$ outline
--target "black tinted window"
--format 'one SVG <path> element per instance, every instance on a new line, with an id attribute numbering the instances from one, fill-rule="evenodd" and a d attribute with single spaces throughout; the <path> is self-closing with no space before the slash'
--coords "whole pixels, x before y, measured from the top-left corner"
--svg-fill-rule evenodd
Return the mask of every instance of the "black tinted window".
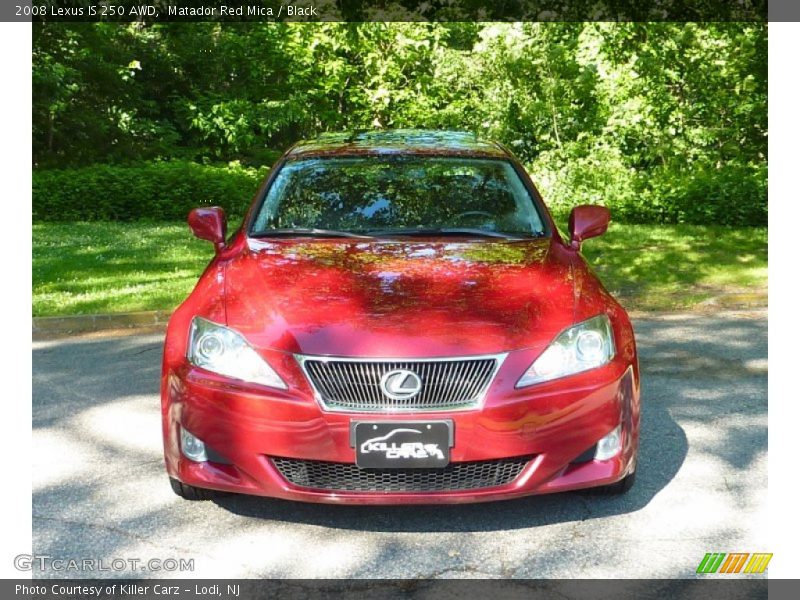
<path id="1" fill-rule="evenodd" d="M 253 233 L 260 233 L 271 229 L 302 228 L 336 229 L 355 232 L 415 228 L 447 228 L 462 227 L 517 234 L 540 234 L 543 230 L 542 221 L 527 190 L 511 164 L 507 160 L 489 159 L 410 157 L 370 157 L 351 158 L 320 158 L 291 161 L 285 164 L 273 182 L 254 224 Z"/>

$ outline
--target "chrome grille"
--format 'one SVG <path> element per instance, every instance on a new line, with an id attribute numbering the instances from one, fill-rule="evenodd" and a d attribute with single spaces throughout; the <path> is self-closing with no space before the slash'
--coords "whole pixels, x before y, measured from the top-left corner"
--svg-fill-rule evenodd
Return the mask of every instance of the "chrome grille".
<path id="1" fill-rule="evenodd" d="M 488 388 L 505 355 L 448 359 L 406 360 L 373 360 L 300 356 L 298 358 L 324 407 L 330 410 L 374 412 L 418 411 L 470 408 L 477 405 Z M 385 374 L 395 370 L 406 370 L 414 372 L 421 380 L 421 389 L 415 396 L 405 399 L 391 398 L 383 392 L 380 383 Z"/>
<path id="2" fill-rule="evenodd" d="M 441 469 L 363 469 L 354 464 L 272 457 L 272 462 L 286 480 L 297 486 L 323 490 L 365 492 L 427 492 L 469 490 L 507 485 L 517 478 L 533 457 L 529 456 L 494 460 L 452 463 Z"/>

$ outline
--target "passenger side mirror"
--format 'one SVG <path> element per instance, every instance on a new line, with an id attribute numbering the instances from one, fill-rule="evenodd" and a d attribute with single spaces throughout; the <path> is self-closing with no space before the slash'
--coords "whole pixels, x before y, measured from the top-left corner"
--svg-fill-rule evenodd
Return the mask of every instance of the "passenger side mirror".
<path id="1" fill-rule="evenodd" d="M 199 238 L 210 241 L 214 244 L 217 254 L 224 248 L 226 235 L 227 223 L 224 210 L 220 207 L 204 207 L 192 209 L 188 216 L 188 223 L 194 235 Z"/>
<path id="2" fill-rule="evenodd" d="M 610 212 L 608 208 L 602 206 L 592 205 L 581 205 L 574 208 L 570 214 L 568 227 L 571 240 L 571 247 L 576 250 L 580 250 L 581 243 L 588 238 L 599 236 L 606 232 L 610 221 Z"/>

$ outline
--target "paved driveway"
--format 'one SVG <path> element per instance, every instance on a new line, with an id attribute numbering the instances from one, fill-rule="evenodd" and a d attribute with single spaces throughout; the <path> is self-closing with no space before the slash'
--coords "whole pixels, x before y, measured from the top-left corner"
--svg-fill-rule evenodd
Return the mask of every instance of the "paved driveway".
<path id="1" fill-rule="evenodd" d="M 639 319 L 635 323 L 641 356 L 643 387 L 642 450 L 636 487 L 623 498 L 603 498 L 566 494 L 479 505 L 427 507 L 348 507 L 300 504 L 237 496 L 206 503 L 182 501 L 171 492 L 162 465 L 158 389 L 162 337 L 153 335 L 35 342 L 33 352 L 33 551 L 60 559 L 103 558 L 142 559 L 194 558 L 194 573 L 156 573 L 160 576 L 233 577 L 690 577 L 706 551 L 768 551 L 766 535 L 767 455 L 767 312 L 747 312 L 713 316 L 685 315 Z M 145 570 L 103 572 L 103 576 L 148 576 Z M 45 571 L 38 576 L 92 576 L 88 573 Z"/>

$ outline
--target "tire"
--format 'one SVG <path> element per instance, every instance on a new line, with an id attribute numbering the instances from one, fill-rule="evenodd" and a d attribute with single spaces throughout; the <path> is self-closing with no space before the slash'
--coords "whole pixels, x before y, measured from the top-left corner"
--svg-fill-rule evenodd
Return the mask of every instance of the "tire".
<path id="1" fill-rule="evenodd" d="M 197 487 L 182 483 L 176 479 L 170 477 L 170 484 L 175 494 L 186 500 L 195 501 L 201 501 L 210 500 L 225 495 L 225 493 Z"/>
<path id="2" fill-rule="evenodd" d="M 636 472 L 633 472 L 614 484 L 587 489 L 585 492 L 591 495 L 606 496 L 613 496 L 622 495 L 628 492 L 633 487 L 635 480 Z"/>

